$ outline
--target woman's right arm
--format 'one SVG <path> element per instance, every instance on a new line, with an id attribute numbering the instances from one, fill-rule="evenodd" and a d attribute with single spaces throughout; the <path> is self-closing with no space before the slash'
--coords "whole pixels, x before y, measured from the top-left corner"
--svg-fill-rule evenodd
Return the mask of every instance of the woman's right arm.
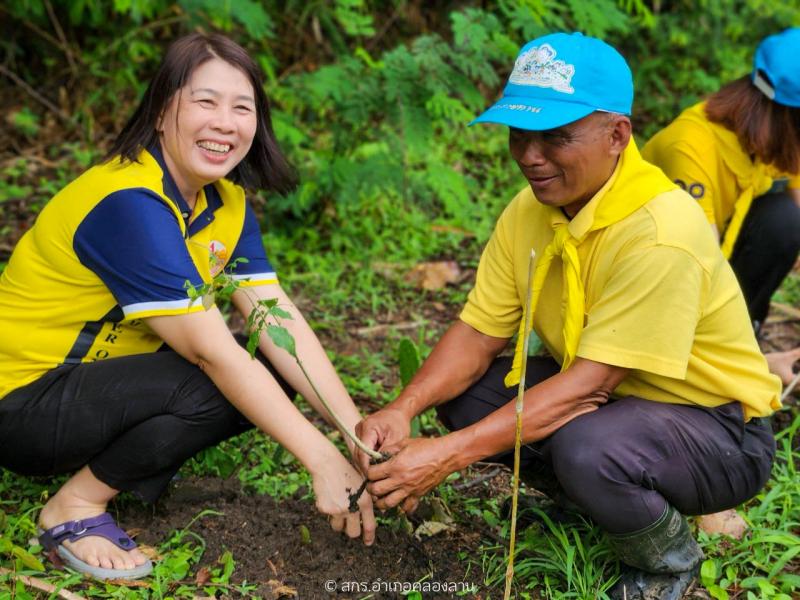
<path id="1" fill-rule="evenodd" d="M 323 513 L 347 520 L 342 526 L 352 538 L 359 535 L 363 526 L 364 541 L 369 544 L 374 538 L 375 523 L 368 495 L 363 494 L 359 503 L 362 515 L 349 513 L 348 488 L 355 491 L 363 481 L 343 456 L 323 434 L 305 418 L 262 364 L 250 356 L 234 339 L 217 308 L 213 306 L 210 310 L 178 315 L 146 318 L 147 323 L 158 336 L 180 355 L 203 370 L 232 404 L 259 429 L 273 438 L 298 458 L 313 477 L 318 509 Z"/>

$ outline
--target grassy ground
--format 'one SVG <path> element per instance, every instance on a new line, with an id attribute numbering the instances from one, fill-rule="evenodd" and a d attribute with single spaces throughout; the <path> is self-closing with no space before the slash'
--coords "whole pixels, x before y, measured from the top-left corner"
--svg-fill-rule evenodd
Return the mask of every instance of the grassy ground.
<path id="1" fill-rule="evenodd" d="M 409 337 L 425 355 L 455 313 L 470 286 L 469 275 L 463 282 L 425 293 L 403 282 L 403 275 L 417 260 L 434 256 L 452 258 L 469 274 L 481 247 L 476 238 L 446 231 L 434 242 L 420 241 L 426 252 L 416 257 L 406 249 L 379 261 L 360 252 L 323 253 L 293 252 L 298 239 L 288 236 L 270 239 L 272 253 L 287 275 L 282 278 L 317 327 L 349 389 L 366 412 L 393 398 L 399 388 L 397 346 L 401 338 Z M 800 593 L 800 492 L 794 459 L 800 419 L 796 403 L 787 409 L 791 424 L 778 437 L 779 452 L 771 482 L 758 496 L 739 509 L 750 529 L 740 541 L 698 533 L 707 557 L 703 564 L 701 581 L 692 596 L 703 598 L 796 598 Z M 548 523 L 529 527 L 521 533 L 517 563 L 516 593 L 518 598 L 598 598 L 612 585 L 618 569 L 600 532 L 585 522 L 569 527 Z M 84 597 L 111 598 L 168 598 L 208 596 L 250 596 L 253 590 L 244 584 L 230 584 L 238 557 L 229 555 L 200 586 L 193 579 L 204 545 L 187 526 L 164 539 L 156 551 L 162 557 L 148 588 L 81 583 L 79 575 L 50 573 L 42 579 L 59 588 L 78 589 Z M 1 471 L 0 476 L 0 562 L 0 598 L 54 597 L 34 590 L 15 575 L 41 576 L 41 548 L 27 544 L 34 535 L 36 514 L 60 481 L 32 480 Z M 186 466 L 183 475 L 236 476 L 247 490 L 280 498 L 307 490 L 308 476 L 276 445 L 254 434 L 249 434 L 205 452 Z M 505 492 L 502 486 L 469 495 L 459 490 L 455 476 L 437 492 L 465 527 L 475 527 L 487 533 L 476 567 L 484 573 L 483 598 L 501 598 L 508 528 L 498 509 Z M 415 424 L 422 434 L 436 434 L 442 430 L 430 413 Z M 797 303 L 797 280 L 793 277 L 781 291 L 780 301 Z"/>

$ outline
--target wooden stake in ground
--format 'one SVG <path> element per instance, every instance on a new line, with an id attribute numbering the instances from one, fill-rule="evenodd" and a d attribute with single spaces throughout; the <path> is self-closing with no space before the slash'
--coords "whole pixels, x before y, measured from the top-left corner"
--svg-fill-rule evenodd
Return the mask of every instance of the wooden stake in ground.
<path id="1" fill-rule="evenodd" d="M 516 416 L 512 500 L 511 524 L 510 535 L 509 552 L 505 580 L 504 600 L 509 600 L 514 571 L 515 545 L 519 487 L 519 478 L 521 443 L 522 425 L 527 359 L 529 340 L 532 324 L 530 317 L 532 309 L 531 302 L 535 255 L 535 251 L 531 250 L 529 262 L 528 276 L 525 307 L 523 313 L 523 341 L 520 371 L 520 378 L 515 406 Z"/>

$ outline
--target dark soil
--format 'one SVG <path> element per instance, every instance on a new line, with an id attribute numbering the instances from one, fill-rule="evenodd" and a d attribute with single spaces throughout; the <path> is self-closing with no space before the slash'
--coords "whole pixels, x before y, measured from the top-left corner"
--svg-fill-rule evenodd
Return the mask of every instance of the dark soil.
<path id="1" fill-rule="evenodd" d="M 207 545 L 198 569 L 189 575 L 193 582 L 204 577 L 203 568 L 219 568 L 218 559 L 227 549 L 232 553 L 236 565 L 231 581 L 257 584 L 258 588 L 252 597 L 317 599 L 322 598 L 396 598 L 402 594 L 382 591 L 370 597 L 372 585 L 421 581 L 447 583 L 466 582 L 480 587 L 482 579 L 479 568 L 464 559 L 460 552 L 474 558 L 485 532 L 471 531 L 461 526 L 418 540 L 412 535 L 389 525 L 379 524 L 376 543 L 371 547 L 333 531 L 309 500 L 290 499 L 279 503 L 267 496 L 250 496 L 242 492 L 238 481 L 208 478 L 180 481 L 152 510 L 141 505 L 124 506 L 119 515 L 123 528 L 142 531 L 136 540 L 141 544 L 156 546 L 169 539 L 171 532 L 184 529 L 201 510 L 208 508 L 224 514 L 200 517 L 189 529 L 204 539 Z M 423 593 L 424 598 L 451 598 L 453 594 Z M 326 582 L 334 581 L 337 590 L 351 590 L 332 593 L 326 589 Z M 353 582 L 358 582 L 367 591 L 353 593 Z M 416 527 L 423 518 L 412 516 L 412 526 Z M 475 598 L 482 597 L 477 586 Z M 308 535 L 304 536 L 303 527 L 307 528 Z"/>

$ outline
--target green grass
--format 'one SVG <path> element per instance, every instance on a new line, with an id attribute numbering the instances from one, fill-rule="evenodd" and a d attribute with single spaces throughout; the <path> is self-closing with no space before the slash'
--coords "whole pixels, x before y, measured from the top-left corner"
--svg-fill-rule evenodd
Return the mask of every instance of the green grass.
<path id="1" fill-rule="evenodd" d="M 795 306 L 795 307 L 800 306 L 800 274 L 792 272 L 785 279 L 780 287 L 773 296 L 773 301 L 775 301 Z"/>
<path id="2" fill-rule="evenodd" d="M 714 599 L 723 600 L 735 598 L 785 600 L 800 597 L 800 490 L 793 447 L 797 442 L 800 418 L 797 414 L 792 425 L 776 436 L 778 448 L 771 479 L 761 493 L 737 509 L 750 527 L 740 541 L 718 534 L 711 536 L 701 531 L 696 533 L 706 556 L 701 572 L 701 584 Z M 538 511 L 546 525 L 533 524 L 520 534 L 515 570 L 516 596 L 523 599 L 532 598 L 593 600 L 603 598 L 618 576 L 618 566 L 600 530 L 585 521 L 570 527 L 552 523 L 545 514 Z M 482 566 L 486 575 L 486 584 L 495 591 L 489 598 L 501 597 L 502 593 L 507 553 L 507 544 L 485 546 Z M 507 539 L 508 524 L 500 523 L 501 534 Z"/>

